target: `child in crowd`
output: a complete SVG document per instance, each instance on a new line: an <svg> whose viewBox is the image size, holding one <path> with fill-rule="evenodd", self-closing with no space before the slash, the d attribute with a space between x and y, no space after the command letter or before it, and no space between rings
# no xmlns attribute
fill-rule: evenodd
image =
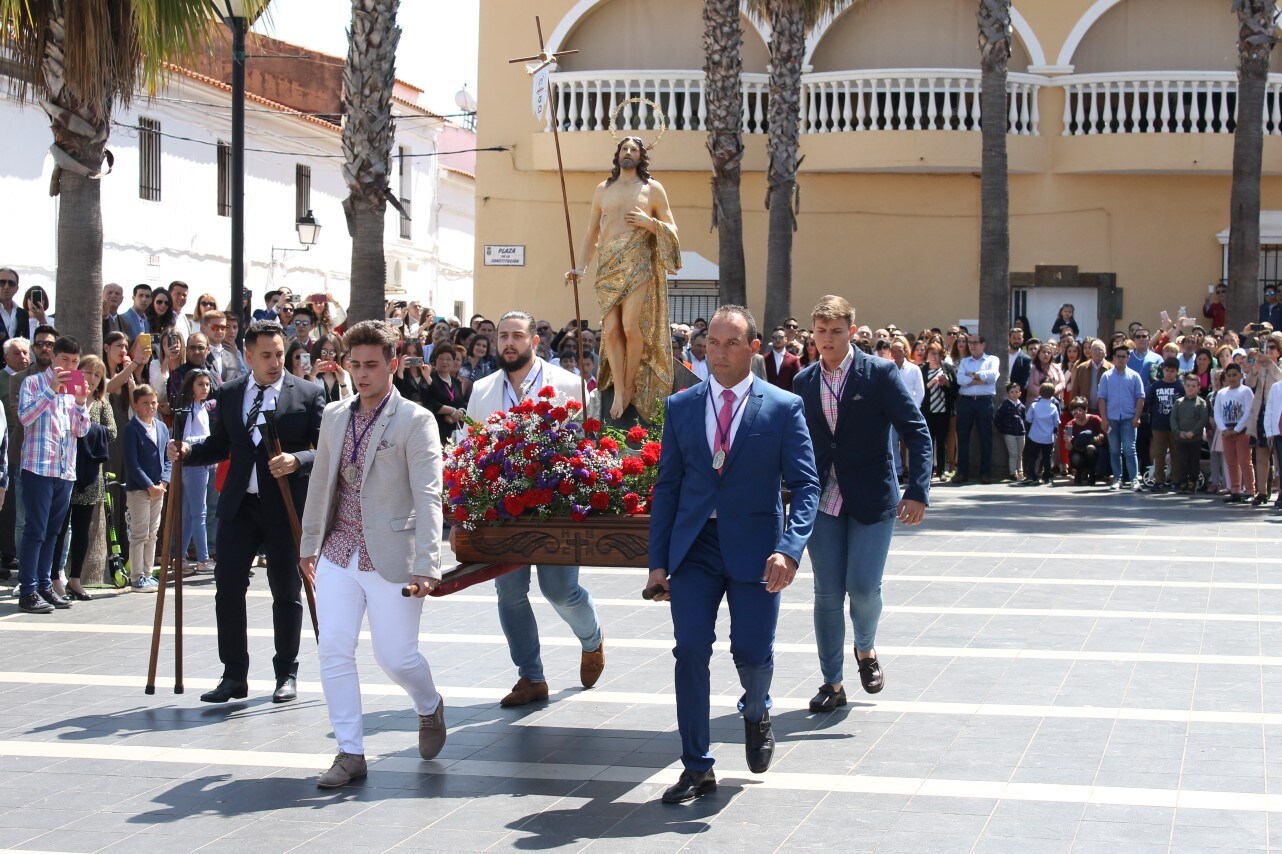
<svg viewBox="0 0 1282 854"><path fill-rule="evenodd" d="M1175 401L1185 392L1179 377L1179 359L1172 357L1163 360L1160 377L1151 384L1148 392L1145 411L1151 414L1151 437L1150 452L1154 470L1152 491L1162 493L1167 491L1166 464L1168 451L1173 451L1170 420Z"/></svg>
<svg viewBox="0 0 1282 854"><path fill-rule="evenodd" d="M1025 422L1026 409L1022 401L1022 390L1017 383L1009 382L1006 389L1006 398L998 408L994 416L994 424L1003 437L1008 457L1008 468L1010 480L1018 480L1023 477L1022 462L1026 431Z"/></svg>
<svg viewBox="0 0 1282 854"><path fill-rule="evenodd" d="M182 544L175 546L177 559L184 559L188 543L194 546L197 562L195 567L184 566L184 576L195 572L214 573L214 562L210 560L207 536L207 502L208 482L214 471L215 466L191 466L184 469ZM190 442L201 441L210 435L210 413L217 403L208 399L213 385L208 370L198 369L189 372L184 379L181 391L181 406L191 409L185 423L184 436L175 439Z"/></svg>
<svg viewBox="0 0 1282 854"><path fill-rule="evenodd" d="M156 416L158 408L158 396L151 386L144 384L136 387L132 394L135 417L124 428L125 489L130 521L130 589L134 592L156 592L159 586L151 573L167 484L170 478L171 465L166 454L169 437L168 428Z"/></svg>
<svg viewBox="0 0 1282 854"><path fill-rule="evenodd" d="M1039 470L1041 484L1050 484L1052 480L1052 458L1060 422L1060 410L1054 399L1056 387L1050 381L1039 385L1039 396L1028 409L1025 417L1029 426L1024 461L1025 485L1036 485L1039 481Z"/></svg>
<svg viewBox="0 0 1282 854"><path fill-rule="evenodd" d="M1200 395L1201 388L1199 376L1192 370L1183 375L1183 396L1175 401L1169 417L1169 425L1174 444L1172 482L1177 485L1180 494L1194 494L1200 473L1203 438L1208 419L1208 405Z"/></svg>
<svg viewBox="0 0 1282 854"><path fill-rule="evenodd" d="M1097 415L1089 413L1088 399L1078 396L1070 400L1069 407L1072 417L1066 428L1066 441L1070 450L1070 464L1074 471L1074 484L1079 485L1087 483L1094 486L1099 478L1107 476L1105 467L1107 438L1102 419Z"/></svg>
<svg viewBox="0 0 1282 854"><path fill-rule="evenodd" d="M1251 410L1253 401L1253 391L1242 384L1243 376L1241 367L1235 362L1229 362L1222 370L1221 379L1223 384L1214 398L1213 415L1216 426L1222 437L1222 443L1229 493L1225 498L1225 503L1244 503L1246 495L1254 493L1254 473L1248 435L1246 431L1248 414Z"/></svg>

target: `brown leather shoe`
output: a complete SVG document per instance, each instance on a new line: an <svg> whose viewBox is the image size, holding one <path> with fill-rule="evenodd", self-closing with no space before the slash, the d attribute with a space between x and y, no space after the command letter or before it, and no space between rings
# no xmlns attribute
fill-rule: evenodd
<svg viewBox="0 0 1282 854"><path fill-rule="evenodd" d="M339 752L336 757L330 769L318 779L317 784L318 788L336 788L348 784L357 779L364 778L367 774L367 764L364 755L356 755Z"/></svg>
<svg viewBox="0 0 1282 854"><path fill-rule="evenodd" d="M421 757L425 760L432 760L441 752L446 741L447 732L444 715L445 705L442 697L436 711L429 715L419 715L419 729L418 746Z"/></svg>
<svg viewBox="0 0 1282 854"><path fill-rule="evenodd" d="M533 702L548 699L548 687L546 682L533 682L527 677L521 677L509 694L500 701L500 705L504 707L512 707L524 705Z"/></svg>
<svg viewBox="0 0 1282 854"><path fill-rule="evenodd" d="M603 671L605 665L604 656L604 639L602 635L602 640L595 651L586 651L582 653L580 673L581 684L586 688L592 688L598 681Z"/></svg>

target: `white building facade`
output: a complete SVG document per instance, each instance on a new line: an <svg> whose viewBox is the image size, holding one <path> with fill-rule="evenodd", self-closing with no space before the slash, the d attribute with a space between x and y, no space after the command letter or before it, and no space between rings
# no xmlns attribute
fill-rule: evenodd
<svg viewBox="0 0 1282 854"><path fill-rule="evenodd" d="M198 294L211 293L223 307L230 298L230 87L190 71L174 71L166 88L154 98L138 98L130 108L117 110L108 146L115 158L113 171L102 179L103 281L122 284L127 296L136 283L161 286L180 279L191 286L190 312ZM252 95L246 100L245 169L245 287L253 291L253 308L261 308L264 292L286 285L297 294L328 292L344 305L350 303L350 244L342 204L348 193L341 176L342 155L339 126ZM385 232L388 298L416 299L444 315L470 313L473 307L474 175L437 162L443 133L459 147L475 148L474 135L407 101L396 99L397 129L392 155L392 191L407 204L408 221L389 204ZM58 198L49 196L51 134L45 113L36 105L21 107L8 99L0 104L7 156L0 163L0 223L3 227L0 263L20 272L22 293L33 284L46 286L56 303L55 280ZM309 209L322 227L317 243L305 252L294 226Z"/></svg>

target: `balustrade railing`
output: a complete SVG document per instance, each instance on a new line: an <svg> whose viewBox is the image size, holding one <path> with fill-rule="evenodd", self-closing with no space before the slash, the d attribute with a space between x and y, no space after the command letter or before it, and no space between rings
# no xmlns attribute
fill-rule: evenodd
<svg viewBox="0 0 1282 854"><path fill-rule="evenodd" d="M1235 72L1127 72L1070 76L1057 81L1066 91L1063 135L1200 133L1229 135L1235 131L1237 120L1237 81ZM1282 75L1271 74L1267 85L1264 113L1265 135L1282 135Z"/></svg>
<svg viewBox="0 0 1282 854"><path fill-rule="evenodd" d="M818 133L875 130L979 130L979 71L932 69L897 69L803 75L801 133ZM646 71L640 72L588 71L553 74L554 102L547 119L547 131L555 120L562 132L607 130L615 107L633 98L646 98L660 105L672 130L708 131L703 72L695 71ZM1032 75L1008 75L1009 130L1015 135L1038 135L1038 91L1045 79ZM743 74L743 132L762 135L768 131L768 77L764 74ZM646 105L624 104L616 121L619 130L655 130L653 113Z"/></svg>
<svg viewBox="0 0 1282 854"><path fill-rule="evenodd" d="M803 133L855 132L874 130L948 130L979 131L982 111L980 104L981 75L979 71L948 69L895 69L812 74L803 76ZM1045 79L1032 75L1008 74L1008 132L1014 135L1036 136L1039 132L1038 93Z"/></svg>

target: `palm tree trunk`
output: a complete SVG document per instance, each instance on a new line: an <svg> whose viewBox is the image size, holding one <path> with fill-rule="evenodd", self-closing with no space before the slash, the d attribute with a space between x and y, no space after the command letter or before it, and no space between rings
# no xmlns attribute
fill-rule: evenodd
<svg viewBox="0 0 1282 854"><path fill-rule="evenodd" d="M346 202L352 239L350 322L383 317L386 276L384 248L384 222L389 190L390 155L394 132L391 111L391 96L395 80L395 55L400 33L395 19L400 0L352 0L352 15L344 83L345 122L341 139L345 156L343 174L350 192Z"/></svg>
<svg viewBox="0 0 1282 854"><path fill-rule="evenodd" d="M102 350L102 285L103 228L101 210L101 181L65 171L61 177L58 209L56 290L58 295L57 324L60 334L76 337L84 354L100 354Z"/></svg>
<svg viewBox="0 0 1282 854"><path fill-rule="evenodd" d="M978 22L981 57L981 125L982 149L979 322L981 332L988 340L988 352L998 354L1001 374L998 389L1004 388L1008 372L1007 361L1003 356L1009 318L1009 191L1007 145L1007 74L1011 43L1010 0L979 0Z"/></svg>
<svg viewBox="0 0 1282 854"><path fill-rule="evenodd" d="M707 145L713 166L713 195L712 228L719 230L719 300L721 304L746 305L746 268L744 256L742 214L740 189L742 150L742 32L739 0L705 0L704 9L705 95L709 128Z"/></svg>
<svg viewBox="0 0 1282 854"><path fill-rule="evenodd" d="M1228 297L1226 305L1226 326L1237 331L1256 319L1260 293L1259 273L1261 184L1264 102L1272 45L1273 0L1235 0L1233 8L1240 20L1237 108L1230 207L1230 235L1228 247Z"/></svg>
<svg viewBox="0 0 1282 854"><path fill-rule="evenodd" d="M102 353L101 309L103 234L101 210L101 166L110 156L105 149L110 127L110 101L100 105L85 105L67 85L65 17L63 2L51 3L40 70L49 95L41 104L51 122L55 167L49 193L58 198L56 294L58 298L57 321L60 334L77 338L85 355Z"/></svg>
<svg viewBox="0 0 1282 854"><path fill-rule="evenodd" d="M768 147L769 153L767 204L768 212L768 249L765 308L763 329L771 329L791 315L793 235L797 227L795 202L797 172L799 165L799 131L802 67L805 45L805 27L804 12L799 3L790 0L774 4L771 17L771 62L768 117L769 125Z"/></svg>

